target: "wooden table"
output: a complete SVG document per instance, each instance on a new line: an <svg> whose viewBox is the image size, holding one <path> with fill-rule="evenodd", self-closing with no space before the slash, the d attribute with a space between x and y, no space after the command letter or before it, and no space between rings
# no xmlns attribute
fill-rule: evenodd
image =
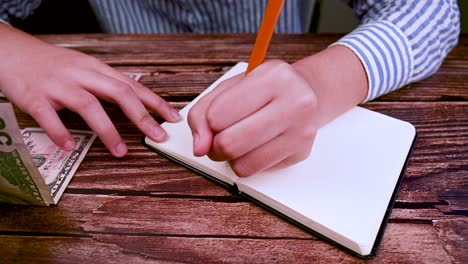
<svg viewBox="0 0 468 264"><path fill-rule="evenodd" d="M107 107L108 112L129 147L129 154L124 159L113 158L99 140L94 143L57 207L44 207L0 205L0 262L83 263L119 263L188 262L207 263L228 262L297 263L312 262L335 263L353 263L362 261L296 227L253 204L230 193L223 188L196 174L146 149L141 143L142 135L116 107ZM443 263L468 263L468 35L463 35L458 46L449 56L439 71L429 79L402 89L363 106L411 122L417 127L419 138L378 255L372 262ZM122 71L143 73L141 82L178 107L182 107L237 62L247 60L254 40L254 35L185 35L159 36L67 35L63 36L41 36L45 41L57 45L72 48L94 56ZM269 52L269 58L279 58L292 62L322 49L340 37L336 35L294 35L290 36L275 36ZM68 128L87 129L85 123L74 113L63 111L61 115ZM17 111L20 127L38 126L33 119Z"/></svg>

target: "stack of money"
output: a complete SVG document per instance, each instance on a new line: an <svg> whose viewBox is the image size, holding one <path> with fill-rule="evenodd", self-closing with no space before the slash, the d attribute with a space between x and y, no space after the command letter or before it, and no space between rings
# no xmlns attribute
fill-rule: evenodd
<svg viewBox="0 0 468 264"><path fill-rule="evenodd" d="M20 130L11 104L6 101L0 104L0 203L46 205L57 204L67 186L90 147L96 136L93 132L87 131L71 130L72 135L77 144L74 150L70 151L65 151L56 146L41 129L35 128L28 128Z"/></svg>

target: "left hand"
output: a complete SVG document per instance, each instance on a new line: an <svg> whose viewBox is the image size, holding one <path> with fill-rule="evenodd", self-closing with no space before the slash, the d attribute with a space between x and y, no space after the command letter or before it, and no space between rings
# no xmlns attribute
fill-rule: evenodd
<svg viewBox="0 0 468 264"><path fill-rule="evenodd" d="M259 66L247 76L239 75L225 81L195 104L190 111L188 117L188 122L193 134L194 155L199 156L207 155L214 161L229 161L234 172L239 176L248 176L260 171L272 168L280 168L288 166L303 160L309 155L319 125L316 118L317 108L317 97L314 91L307 81L290 64L275 59Z"/></svg>

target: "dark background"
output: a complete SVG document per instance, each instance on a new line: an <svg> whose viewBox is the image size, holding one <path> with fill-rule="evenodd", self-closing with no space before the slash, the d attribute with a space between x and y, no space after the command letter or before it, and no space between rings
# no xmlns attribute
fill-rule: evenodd
<svg viewBox="0 0 468 264"><path fill-rule="evenodd" d="M32 34L57 34L80 33L97 33L102 31L87 0L42 0L42 4L35 10L33 15L24 20L16 20L11 22L15 27Z"/></svg>

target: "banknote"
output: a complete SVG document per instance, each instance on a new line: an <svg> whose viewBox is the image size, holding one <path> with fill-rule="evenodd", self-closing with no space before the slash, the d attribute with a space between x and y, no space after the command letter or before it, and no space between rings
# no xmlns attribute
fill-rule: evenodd
<svg viewBox="0 0 468 264"><path fill-rule="evenodd" d="M74 130L70 130L73 138L76 142L76 146L74 150L70 151L65 151L56 146L49 138L43 130L38 128L27 128L20 130L17 123L12 105L9 103L0 103L0 203L25 204L47 205L52 204L56 204L59 200L96 137L95 133L88 131Z"/></svg>
<svg viewBox="0 0 468 264"><path fill-rule="evenodd" d="M23 140L20 130L18 126L13 108L10 103L0 103L0 202L4 203L27 204L33 204L42 205L54 203L39 171L34 164Z"/></svg>
<svg viewBox="0 0 468 264"><path fill-rule="evenodd" d="M70 130L76 144L75 150L70 151L64 151L54 144L43 130L38 128L27 128L20 131L12 105L6 100L0 89L0 203L48 205L57 204L69 183L88 151L96 137L92 131ZM142 73L122 72L137 81L142 77Z"/></svg>
<svg viewBox="0 0 468 264"><path fill-rule="evenodd" d="M43 130L38 128L26 128L22 130L22 134L25 144L28 149L34 163L41 175L52 197L54 203L57 203L68 185L92 144L96 137L94 133L90 131L74 130L70 130L72 136L76 143L75 149L71 151L67 151L63 150L54 144Z"/></svg>

